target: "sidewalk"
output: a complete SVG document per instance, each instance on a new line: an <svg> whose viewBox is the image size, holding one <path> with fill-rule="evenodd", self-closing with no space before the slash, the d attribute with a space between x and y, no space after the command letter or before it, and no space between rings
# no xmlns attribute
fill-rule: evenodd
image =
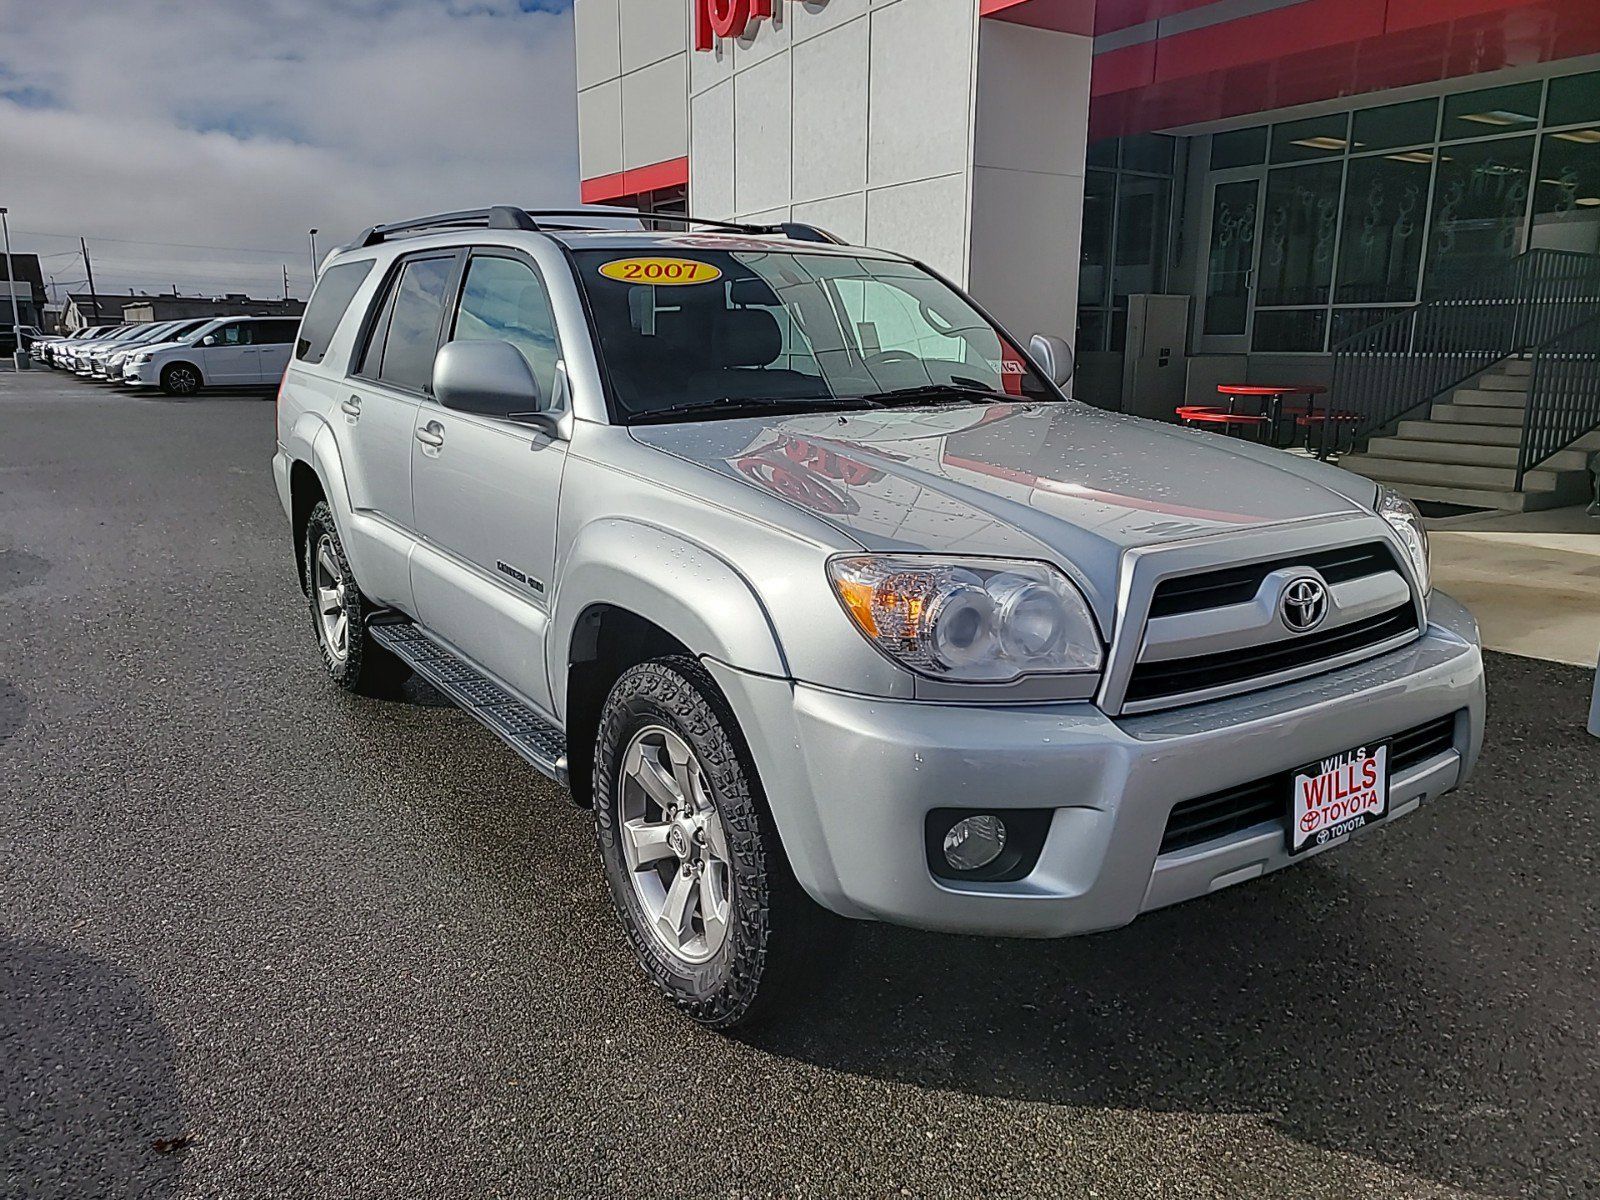
<svg viewBox="0 0 1600 1200"><path fill-rule="evenodd" d="M1527 513L1485 513L1429 521L1434 584L1463 602L1479 620L1487 649L1594 668L1600 647L1600 517L1588 517L1584 506Z"/></svg>

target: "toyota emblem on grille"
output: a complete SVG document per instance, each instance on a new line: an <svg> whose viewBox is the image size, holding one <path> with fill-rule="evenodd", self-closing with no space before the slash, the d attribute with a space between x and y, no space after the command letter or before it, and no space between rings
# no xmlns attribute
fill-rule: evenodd
<svg viewBox="0 0 1600 1200"><path fill-rule="evenodd" d="M1296 633L1306 633L1316 628L1326 618L1329 602L1327 588L1319 579L1303 577L1292 581L1285 587L1280 600L1280 611L1283 622L1288 629Z"/></svg>

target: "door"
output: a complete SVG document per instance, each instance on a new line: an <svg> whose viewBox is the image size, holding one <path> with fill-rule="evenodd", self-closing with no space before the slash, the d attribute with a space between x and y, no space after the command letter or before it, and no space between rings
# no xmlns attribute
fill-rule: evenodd
<svg viewBox="0 0 1600 1200"><path fill-rule="evenodd" d="M199 351L200 365L204 382L208 386L227 387L253 385L259 382L258 352L254 342L254 327L252 322L239 321L225 324L213 330L202 339Z"/></svg>
<svg viewBox="0 0 1600 1200"><path fill-rule="evenodd" d="M257 357L258 383L276 390L288 365L298 329L298 321L291 319L268 319L256 323L255 334Z"/></svg>
<svg viewBox="0 0 1600 1200"><path fill-rule="evenodd" d="M361 589L377 602L414 615L409 562L416 538L412 500L412 449L418 409L427 394L447 304L458 263L457 251L447 250L401 259L391 270L368 315L353 372L340 391L334 426L357 526L351 537L360 544L349 548Z"/></svg>
<svg viewBox="0 0 1600 1200"><path fill-rule="evenodd" d="M1200 353L1248 353L1253 308L1262 180L1258 169L1243 177L1223 178L1212 185L1207 210L1206 246L1199 345Z"/></svg>
<svg viewBox="0 0 1600 1200"><path fill-rule="evenodd" d="M551 711L545 644L553 582L557 506L567 444L511 420L444 409L429 400L419 411L412 462L415 514L420 540L412 561L412 581L420 621L538 708ZM511 251L475 252L468 258L447 340L504 340L516 346L526 357L547 407L566 407L556 324L544 282L533 262Z"/></svg>

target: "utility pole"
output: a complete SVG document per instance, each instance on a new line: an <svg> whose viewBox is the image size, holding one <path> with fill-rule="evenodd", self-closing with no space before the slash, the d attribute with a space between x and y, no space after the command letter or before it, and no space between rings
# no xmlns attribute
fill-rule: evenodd
<svg viewBox="0 0 1600 1200"><path fill-rule="evenodd" d="M95 325L102 324L98 300L92 273L92 269L85 239L80 236L80 246L84 263L89 290L91 303L94 309L94 321Z"/></svg>
<svg viewBox="0 0 1600 1200"><path fill-rule="evenodd" d="M283 276L284 298L286 302L289 298L289 278L287 266L285 263L283 266Z"/></svg>
<svg viewBox="0 0 1600 1200"><path fill-rule="evenodd" d="M318 267L316 245L316 237L319 231L317 228L313 228L308 231L308 235L310 240L311 270L314 285Z"/></svg>
<svg viewBox="0 0 1600 1200"><path fill-rule="evenodd" d="M14 342L13 360L15 369L19 371L27 369L29 365L28 351L23 347L16 291L16 276L9 238L8 209L0 206L0 230L3 230L7 275L7 285L11 300L12 327Z"/></svg>

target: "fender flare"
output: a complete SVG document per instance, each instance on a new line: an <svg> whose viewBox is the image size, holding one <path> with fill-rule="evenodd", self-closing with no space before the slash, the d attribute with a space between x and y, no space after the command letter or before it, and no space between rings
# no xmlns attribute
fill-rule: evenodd
<svg viewBox="0 0 1600 1200"><path fill-rule="evenodd" d="M580 619L596 605L611 605L633 612L659 626L697 654L757 674L788 679L790 671L771 617L749 580L716 551L683 535L632 518L602 518L582 528L564 563L553 603L548 660L553 708L564 721L567 709L568 668Z"/></svg>

